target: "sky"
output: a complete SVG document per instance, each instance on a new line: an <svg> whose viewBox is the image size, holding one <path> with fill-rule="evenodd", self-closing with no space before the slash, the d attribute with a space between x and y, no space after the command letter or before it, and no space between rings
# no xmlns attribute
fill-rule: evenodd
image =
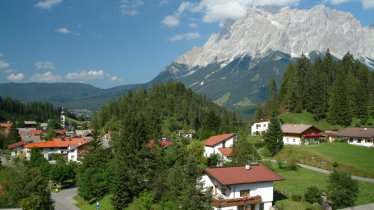
<svg viewBox="0 0 374 210"><path fill-rule="evenodd" d="M374 23L374 0L197 0L189 1L167 0L0 0L0 83L13 82L81 82L91 84L100 88L108 88L120 85L146 83L155 77L179 56L195 47L204 45L212 33L219 33L221 24L228 18L235 19L242 18L249 7L272 6L308 9L319 4L324 4L329 7L349 12L361 22L362 26L367 26Z"/></svg>

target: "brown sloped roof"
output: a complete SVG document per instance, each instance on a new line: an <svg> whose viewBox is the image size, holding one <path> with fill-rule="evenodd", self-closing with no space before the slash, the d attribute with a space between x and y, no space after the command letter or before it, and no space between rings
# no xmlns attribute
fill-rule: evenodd
<svg viewBox="0 0 374 210"><path fill-rule="evenodd" d="M224 134L220 135L212 136L206 140L205 139L204 145L207 146L213 146L218 144L226 140L235 136L235 133L230 133L228 134Z"/></svg>
<svg viewBox="0 0 374 210"><path fill-rule="evenodd" d="M284 179L284 178L262 165L261 164L257 165L251 165L250 169L245 169L245 166L233 167L212 168L208 168L204 170L207 174L215 179L223 185L243 184L250 183L268 182L275 181L279 181Z"/></svg>
<svg viewBox="0 0 374 210"><path fill-rule="evenodd" d="M228 147L226 148L221 148L217 149L221 152L222 155L228 157L232 156L232 148Z"/></svg>
<svg viewBox="0 0 374 210"><path fill-rule="evenodd" d="M8 145L8 149L12 149L17 147L22 146L29 144L30 144L30 142L24 141L21 141Z"/></svg>
<svg viewBox="0 0 374 210"><path fill-rule="evenodd" d="M296 124L283 124L281 127L283 133L284 133L301 134L310 128L315 127L312 125Z"/></svg>
<svg viewBox="0 0 374 210"><path fill-rule="evenodd" d="M374 128L345 128L345 129L341 131L336 133L335 136L342 137L354 137L369 138L374 137Z"/></svg>

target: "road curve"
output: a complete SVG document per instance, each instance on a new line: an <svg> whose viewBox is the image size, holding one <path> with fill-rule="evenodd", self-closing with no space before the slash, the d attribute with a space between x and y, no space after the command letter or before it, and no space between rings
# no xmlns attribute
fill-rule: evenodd
<svg viewBox="0 0 374 210"><path fill-rule="evenodd" d="M64 189L57 193L51 193L51 197L54 202L54 206L55 210L80 210L79 208L75 206L75 203L74 196L78 195L77 194L77 187L73 187L73 188Z"/></svg>

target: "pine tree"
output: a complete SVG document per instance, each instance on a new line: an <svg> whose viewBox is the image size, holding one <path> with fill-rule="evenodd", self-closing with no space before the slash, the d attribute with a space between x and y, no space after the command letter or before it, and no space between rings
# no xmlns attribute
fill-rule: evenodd
<svg viewBox="0 0 374 210"><path fill-rule="evenodd" d="M239 132L238 131L237 139L233 144L231 160L233 165L238 165L238 166L247 164L249 162L255 161L259 161L260 157L257 151L254 146L250 141L248 136L248 132L244 129Z"/></svg>
<svg viewBox="0 0 374 210"><path fill-rule="evenodd" d="M276 116L273 115L270 121L269 127L265 135L264 136L264 141L268 150L269 150L272 156L276 155L283 147L283 135L280 123Z"/></svg>

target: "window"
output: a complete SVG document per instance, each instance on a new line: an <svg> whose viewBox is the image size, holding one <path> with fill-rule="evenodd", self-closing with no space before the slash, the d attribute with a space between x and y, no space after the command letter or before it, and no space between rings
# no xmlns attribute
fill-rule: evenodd
<svg viewBox="0 0 374 210"><path fill-rule="evenodd" d="M361 143L361 139L359 139L358 138L357 143Z"/></svg>
<svg viewBox="0 0 374 210"><path fill-rule="evenodd" d="M225 148L225 145L226 141L225 141L222 143L222 147Z"/></svg>
<svg viewBox="0 0 374 210"><path fill-rule="evenodd" d="M295 139L293 139L293 142L295 142Z"/></svg>
<svg viewBox="0 0 374 210"><path fill-rule="evenodd" d="M240 190L240 197L249 197L250 195L250 190L249 189L247 190Z"/></svg>
<svg viewBox="0 0 374 210"><path fill-rule="evenodd" d="M261 125L260 124L256 124L256 128L259 128Z"/></svg>
<svg viewBox="0 0 374 210"><path fill-rule="evenodd" d="M353 139L351 137L349 140L349 143L353 143Z"/></svg>
<svg viewBox="0 0 374 210"><path fill-rule="evenodd" d="M259 210L264 210L264 203L260 203L259 206Z"/></svg>

